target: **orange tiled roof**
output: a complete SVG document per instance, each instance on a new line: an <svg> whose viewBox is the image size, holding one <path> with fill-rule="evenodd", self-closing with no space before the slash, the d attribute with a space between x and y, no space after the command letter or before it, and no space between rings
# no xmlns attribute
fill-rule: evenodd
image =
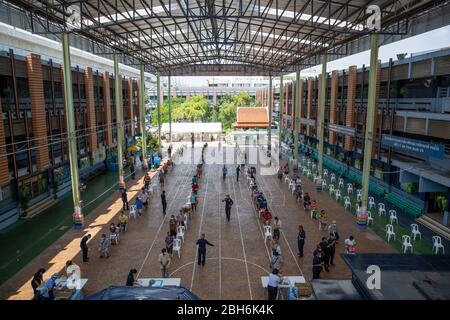
<svg viewBox="0 0 450 320"><path fill-rule="evenodd" d="M268 112L267 108L263 107L238 107L236 116L237 120L233 126L236 128L267 128L269 123L268 118Z"/></svg>

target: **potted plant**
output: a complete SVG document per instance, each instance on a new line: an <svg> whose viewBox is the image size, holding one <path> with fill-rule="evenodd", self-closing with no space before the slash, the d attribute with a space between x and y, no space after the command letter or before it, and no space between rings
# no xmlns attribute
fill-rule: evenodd
<svg viewBox="0 0 450 320"><path fill-rule="evenodd" d="M26 185L21 185L19 188L19 203L21 208L21 212L20 217L26 217L27 213L26 212L29 207L30 195L30 188Z"/></svg>
<svg viewBox="0 0 450 320"><path fill-rule="evenodd" d="M47 187L47 181L44 177L40 176L42 177L39 177L38 181L38 185L39 193L44 193L42 192L46 191Z"/></svg>
<svg viewBox="0 0 450 320"><path fill-rule="evenodd" d="M52 185L52 187L54 199L57 199L57 194L59 187L58 183L56 179L54 179Z"/></svg>

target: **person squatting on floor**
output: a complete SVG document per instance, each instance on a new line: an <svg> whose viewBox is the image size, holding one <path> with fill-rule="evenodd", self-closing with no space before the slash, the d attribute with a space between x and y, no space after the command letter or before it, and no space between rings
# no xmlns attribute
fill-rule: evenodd
<svg viewBox="0 0 450 320"><path fill-rule="evenodd" d="M215 246L205 239L205 234L201 234L201 238L197 240L196 245L198 245L198 265L200 265L205 266L206 254L206 245L213 246Z"/></svg>
<svg viewBox="0 0 450 320"><path fill-rule="evenodd" d="M225 199L222 200L222 202L225 202L225 209L226 217L227 221L230 221L231 206L232 207L234 203L229 194L227 194L225 198Z"/></svg>

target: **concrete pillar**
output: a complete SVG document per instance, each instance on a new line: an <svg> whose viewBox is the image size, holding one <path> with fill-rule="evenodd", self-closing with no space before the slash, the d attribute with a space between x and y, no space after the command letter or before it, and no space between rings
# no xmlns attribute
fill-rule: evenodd
<svg viewBox="0 0 450 320"><path fill-rule="evenodd" d="M357 66L350 66L348 71L347 84L347 94L346 119L346 127L355 128L355 102L356 94L357 72ZM345 137L344 149L347 151L352 151L354 148L355 138L347 135Z"/></svg>
<svg viewBox="0 0 450 320"><path fill-rule="evenodd" d="M362 182L361 207L363 211L367 209L368 196L372 155L372 147L374 134L374 122L375 112L377 108L375 104L377 100L376 96L378 72L377 64L378 60L378 43L377 34L370 34L371 48L370 61L368 101L366 121L365 142L363 163Z"/></svg>
<svg viewBox="0 0 450 320"><path fill-rule="evenodd" d="M103 103L105 119L104 122L104 129L106 134L105 138L105 142L106 146L110 147L113 145L112 130L112 111L111 107L110 86L110 82L109 73L110 72L106 71L103 74Z"/></svg>
<svg viewBox="0 0 450 320"><path fill-rule="evenodd" d="M284 92L283 75L280 75L280 91L279 110L279 145L281 148L281 136L282 130L283 116L284 98Z"/></svg>
<svg viewBox="0 0 450 320"><path fill-rule="evenodd" d="M335 71L332 71L331 80L330 104L330 114L329 123L332 124L337 124L337 112L338 106L337 108L337 103L339 84L339 75L337 70L333 70ZM329 129L329 144L333 144L333 145L337 143L337 134Z"/></svg>
<svg viewBox="0 0 450 320"><path fill-rule="evenodd" d="M318 152L318 173L321 177L323 173L324 136L325 118L325 110L327 87L327 55L325 54L322 60L322 70L320 86L319 95L318 111L317 128L317 133L319 141Z"/></svg>
<svg viewBox="0 0 450 320"><path fill-rule="evenodd" d="M171 77L169 74L168 79L168 96L169 114L169 141L172 142L172 116L171 99Z"/></svg>
<svg viewBox="0 0 450 320"><path fill-rule="evenodd" d="M114 69L115 91L115 108L116 112L117 146L117 156L119 179L119 184L123 186L124 185L123 166L123 123L123 110L121 93L121 81L122 81L119 69L119 53L114 53Z"/></svg>
<svg viewBox="0 0 450 320"><path fill-rule="evenodd" d="M378 136L377 131L378 130L376 129L381 130L380 126L381 124L381 115L378 109L378 102L380 93L381 71L381 62L379 59L377 62L377 76L375 85L374 104L375 105L374 118L373 140L372 147L372 159L376 159L377 157L377 153L376 146L377 148L377 143L375 143Z"/></svg>
<svg viewBox="0 0 450 320"><path fill-rule="evenodd" d="M94 92L94 88L92 68L87 67L84 72L85 87L85 91L87 111L87 133L89 134L87 137L90 152L92 157L93 153L97 150L97 137L96 122L96 118Z"/></svg>
<svg viewBox="0 0 450 320"><path fill-rule="evenodd" d="M158 137L158 142L160 146L161 144L161 117L160 110L162 102L161 100L163 95L161 91L160 80L160 76L158 73L156 77L157 83L157 115L158 133L157 131Z"/></svg>
<svg viewBox="0 0 450 320"><path fill-rule="evenodd" d="M47 169L49 165L49 156L47 134L47 122L46 117L42 67L41 58L39 55L33 54L29 54L26 59L27 61L27 67L29 90L31 108L32 118L32 127L35 152L36 165L37 171L43 171Z"/></svg>
<svg viewBox="0 0 450 320"><path fill-rule="evenodd" d="M311 119L312 115L312 109L313 89L313 84L314 80L313 78L309 78L307 84L307 106L306 115L307 119ZM307 125L307 130L306 132L307 136L311 136L312 134L312 129L310 125Z"/></svg>
<svg viewBox="0 0 450 320"><path fill-rule="evenodd" d="M140 123L141 132L142 136L142 153L144 161L143 162L144 169L148 168L147 159L147 148L146 141L147 135L146 120L145 122L146 116L146 111L144 97L145 91L145 87L144 64L141 63L140 68L139 94L139 116L138 120Z"/></svg>
<svg viewBox="0 0 450 320"><path fill-rule="evenodd" d="M78 161L76 135L74 116L73 96L72 87L72 79L70 57L69 33L63 33L62 38L63 59L64 93L66 112L67 131L68 139L68 146L70 169L71 173L72 191L74 210L74 215L73 215L75 227L79 227L82 226L83 216L81 212L80 201L78 166Z"/></svg>
<svg viewBox="0 0 450 320"><path fill-rule="evenodd" d="M132 78L128 78L128 116L130 124L129 126L130 128L130 135L134 137L135 131L134 110L133 97L133 80Z"/></svg>
<svg viewBox="0 0 450 320"><path fill-rule="evenodd" d="M294 131L294 159L298 161L299 137L300 116L301 108L300 102L301 98L301 90L300 86L301 80L300 75L301 69L300 65L297 65L296 68L295 92L295 106L293 119Z"/></svg>
<svg viewBox="0 0 450 320"><path fill-rule="evenodd" d="M268 150L271 150L271 131L272 121L273 95L272 80L272 76L269 77L269 82L268 95L269 93L268 102Z"/></svg>

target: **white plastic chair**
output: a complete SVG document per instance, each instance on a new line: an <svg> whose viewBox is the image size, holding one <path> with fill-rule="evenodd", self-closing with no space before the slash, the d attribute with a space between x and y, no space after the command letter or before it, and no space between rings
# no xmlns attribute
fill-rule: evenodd
<svg viewBox="0 0 450 320"><path fill-rule="evenodd" d="M336 179L336 177L334 173L332 173L330 177L330 181L331 183L335 183Z"/></svg>
<svg viewBox="0 0 450 320"><path fill-rule="evenodd" d="M410 249L411 253L413 253L413 247L411 241L411 237L408 235L403 235L402 238L402 245L401 249L405 250L404 251L405 254L407 250Z"/></svg>
<svg viewBox="0 0 450 320"><path fill-rule="evenodd" d="M181 240L177 238L173 240L175 241L174 242L172 250L177 252L178 253L178 257L180 258L181 244Z"/></svg>
<svg viewBox="0 0 450 320"><path fill-rule="evenodd" d="M288 188L294 190L295 188L295 182L292 178L289 182Z"/></svg>
<svg viewBox="0 0 450 320"><path fill-rule="evenodd" d="M339 189L336 189L335 193L335 197L336 201L340 200L341 196L341 193Z"/></svg>
<svg viewBox="0 0 450 320"><path fill-rule="evenodd" d="M370 197L368 198L369 202L369 209L375 208L376 206L375 202L374 197Z"/></svg>
<svg viewBox="0 0 450 320"><path fill-rule="evenodd" d="M368 226L372 221L372 225L373 223L373 219L371 211L367 211Z"/></svg>
<svg viewBox="0 0 450 320"><path fill-rule="evenodd" d="M345 188L344 187L344 179L343 178L339 178L338 188L339 187L341 189Z"/></svg>
<svg viewBox="0 0 450 320"><path fill-rule="evenodd" d="M317 168L317 166L314 162L312 165L312 171L315 171Z"/></svg>
<svg viewBox="0 0 450 320"><path fill-rule="evenodd" d="M183 226L178 226L177 229L177 238L181 238L184 243L184 241L185 227Z"/></svg>
<svg viewBox="0 0 450 320"><path fill-rule="evenodd" d="M284 181L285 183L289 183L291 180L289 176L287 175L286 174Z"/></svg>
<svg viewBox="0 0 450 320"><path fill-rule="evenodd" d="M325 179L322 181L322 188L324 191L327 187L327 183Z"/></svg>
<svg viewBox="0 0 450 320"><path fill-rule="evenodd" d="M321 177L318 175L314 174L313 177L313 178L314 183L318 183L317 182Z"/></svg>
<svg viewBox="0 0 450 320"><path fill-rule="evenodd" d="M115 242L116 245L120 244L119 243L119 237L118 233L111 233L109 237L111 243L114 242Z"/></svg>
<svg viewBox="0 0 450 320"><path fill-rule="evenodd" d="M188 220L187 216L184 222L184 226L186 231L188 228L188 222L189 218Z"/></svg>
<svg viewBox="0 0 450 320"><path fill-rule="evenodd" d="M129 218L129 220L132 216L135 220L136 218L136 206L134 205L130 205Z"/></svg>
<svg viewBox="0 0 450 320"><path fill-rule="evenodd" d="M416 236L419 235L420 240L421 238L421 231L420 233L419 228L417 224L411 224L411 236L415 242L416 238Z"/></svg>
<svg viewBox="0 0 450 320"><path fill-rule="evenodd" d="M351 210L351 204L350 197L346 196L344 198L344 208L347 209L349 207Z"/></svg>
<svg viewBox="0 0 450 320"><path fill-rule="evenodd" d="M270 226L264 226L264 229L265 241L267 241L267 239L271 239L273 238L272 231L272 227Z"/></svg>
<svg viewBox="0 0 450 320"><path fill-rule="evenodd" d="M336 191L334 185L332 184L330 184L329 189L330 196L333 195L334 192Z"/></svg>
<svg viewBox="0 0 450 320"><path fill-rule="evenodd" d="M395 241L396 237L396 235L394 231L394 228L392 224L387 224L386 227L386 234L385 238L386 237L388 242L389 242L391 237L393 237Z"/></svg>
<svg viewBox="0 0 450 320"><path fill-rule="evenodd" d="M359 212L360 211L360 207L358 201L356 204L356 212Z"/></svg>
<svg viewBox="0 0 450 320"><path fill-rule="evenodd" d="M391 224L393 224L394 220L398 225L398 219L397 215L396 210L391 209L390 211L389 209L389 216Z"/></svg>
<svg viewBox="0 0 450 320"><path fill-rule="evenodd" d="M384 203L378 203L378 212L379 216L384 215L385 217L386 213L386 212Z"/></svg>
<svg viewBox="0 0 450 320"><path fill-rule="evenodd" d="M353 194L353 185L349 183L347 186L347 194Z"/></svg>
<svg viewBox="0 0 450 320"><path fill-rule="evenodd" d="M445 254L444 244L443 246L441 238L440 236L433 236L432 239L433 243L433 247L432 251L436 254L438 254L440 248L441 250L442 248L442 254Z"/></svg>
<svg viewBox="0 0 450 320"><path fill-rule="evenodd" d="M325 169L324 168L323 173L324 178L328 177L328 169Z"/></svg>

